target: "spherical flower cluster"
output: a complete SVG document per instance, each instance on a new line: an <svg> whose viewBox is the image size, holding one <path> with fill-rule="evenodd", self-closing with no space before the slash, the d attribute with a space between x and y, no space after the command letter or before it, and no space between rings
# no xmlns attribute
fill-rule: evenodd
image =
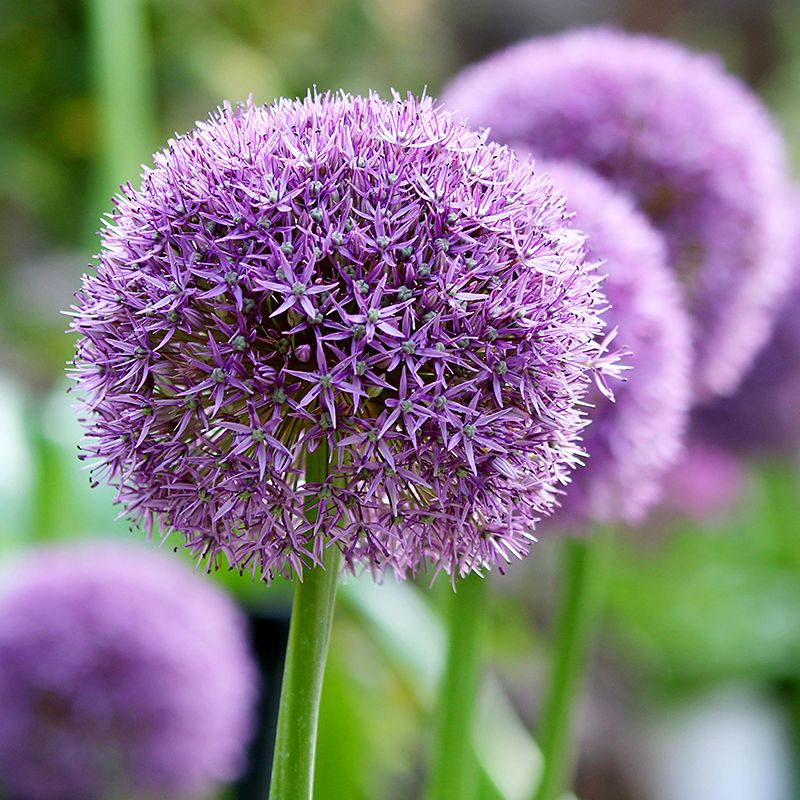
<svg viewBox="0 0 800 800"><path fill-rule="evenodd" d="M663 478L678 456L682 445L690 399L691 342L689 321L682 302L680 289L666 264L664 241L628 198L584 168L564 161L539 165L552 172L555 184L566 196L568 208L575 212L574 225L588 235L588 256L603 260L599 271L605 275L603 288L611 307L608 317L609 326L618 330L617 342L630 351L628 380L615 390L615 403L597 392L593 398L592 421L582 443L589 457L586 467L576 472L552 524L584 527L588 522L637 524L658 497Z"/></svg>
<svg viewBox="0 0 800 800"><path fill-rule="evenodd" d="M126 186L105 229L97 273L86 276L74 312L79 340L75 374L86 405L87 453L135 518L181 532L196 552L269 577L320 562L326 546L340 547L348 565L407 572L432 562L455 576L525 554L533 522L553 504L555 487L579 460L578 437L586 422L581 401L592 378L615 372L615 356L602 352L604 302L593 267L584 262L583 238L566 223L563 201L531 165L434 107L430 99L313 95L301 100L225 108L157 155L138 189ZM306 457L327 447L328 477L304 479Z"/></svg>
<svg viewBox="0 0 800 800"><path fill-rule="evenodd" d="M665 236L672 266L681 277L694 325L695 374L700 397L731 392L769 334L775 302L784 288L791 254L788 173L783 142L763 106L741 82L725 73L718 61L666 41L605 30L585 30L520 44L465 70L445 91L444 100L476 125L490 126L492 138L547 157L580 161L631 194Z"/></svg>
<svg viewBox="0 0 800 800"><path fill-rule="evenodd" d="M692 427L696 434L734 454L759 456L780 455L796 456L800 450L800 313L800 246L798 246L795 264L794 285L786 295L771 338L761 352L735 394L698 407L693 414Z"/></svg>
<svg viewBox="0 0 800 800"><path fill-rule="evenodd" d="M160 799L200 797L237 775L250 733L256 683L241 617L226 596L167 557L132 545L95 545L45 552L19 567L3 588L0 610L0 793L20 800L100 800L111 797Z"/></svg>

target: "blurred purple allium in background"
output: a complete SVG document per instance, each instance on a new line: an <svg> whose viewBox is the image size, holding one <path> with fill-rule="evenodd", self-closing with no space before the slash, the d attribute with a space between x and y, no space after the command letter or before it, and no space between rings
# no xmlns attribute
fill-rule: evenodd
<svg viewBox="0 0 800 800"><path fill-rule="evenodd" d="M222 592L171 559L139 546L97 543L39 553L4 578L0 609L0 792L17 800L103 800L110 797L141 798L197 798L236 776L245 754L255 696L255 668L248 653L243 621L230 600Z"/></svg>
<svg viewBox="0 0 800 800"><path fill-rule="evenodd" d="M615 390L615 403L596 392L591 424L582 443L589 456L586 468L576 471L552 524L583 528L590 522L609 523L613 522L638 523L659 496L663 479L681 451L691 394L690 383L691 348L689 319L684 309L680 289L667 265L664 240L627 197L585 168L566 162L539 163L541 168L552 172L556 187L566 195L568 209L575 212L574 226L588 235L587 254L591 259L603 260L598 270L606 276L602 286L611 307L607 321L620 332L615 342L631 351L627 381Z"/></svg>
<svg viewBox="0 0 800 800"><path fill-rule="evenodd" d="M798 241L793 287L787 292L771 339L759 354L754 364L734 395L698 407L693 413L692 427L697 435L735 454L756 456L785 455L796 457L800 452L800 235Z"/></svg>
<svg viewBox="0 0 800 800"><path fill-rule="evenodd" d="M665 481L660 510L668 514L703 522L728 513L734 506L745 484L746 472L739 459L726 450L691 435L678 462L669 473Z"/></svg>
<svg viewBox="0 0 800 800"><path fill-rule="evenodd" d="M694 326L695 374L699 397L732 392L769 334L775 305L788 277L791 247L788 172L783 143L768 113L746 86L725 71L716 58L692 53L679 45L654 38L597 28L522 43L464 70L445 91L444 100L475 125L490 126L492 138L547 157L575 160L587 165L630 194L666 237L672 266L681 277Z"/></svg>
<svg viewBox="0 0 800 800"><path fill-rule="evenodd" d="M339 546L349 566L412 572L429 562L458 575L526 554L533 523L552 506L555 489L580 458L577 440L586 420L581 402L590 383L616 371L615 357L602 349L604 301L593 266L584 263L583 238L566 223L563 200L528 163L437 109L430 99L311 95L302 100L225 108L156 155L138 190L126 185L106 226L96 274L86 276L75 309L74 330L80 335L75 371L87 418L86 456L97 461L96 477L118 486L120 500L135 519L182 532L193 552L271 577L321 561L325 546ZM330 451L330 476L324 485L303 482L304 454L326 444ZM320 511L315 525L305 519L309 506Z"/></svg>

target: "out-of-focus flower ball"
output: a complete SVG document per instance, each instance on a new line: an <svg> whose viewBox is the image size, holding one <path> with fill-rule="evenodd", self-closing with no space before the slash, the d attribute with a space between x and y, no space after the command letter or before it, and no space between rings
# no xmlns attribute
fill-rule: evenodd
<svg viewBox="0 0 800 800"><path fill-rule="evenodd" d="M776 126L758 99L740 80L725 72L719 60L661 39L603 29L591 29L523 42L462 71L444 92L445 101L475 125L489 126L492 138L547 157L580 161L630 194L665 236L672 266L681 279L694 326L695 380L699 398L732 392L769 335L776 305L785 288L791 260L791 219L788 171L784 145Z"/></svg>
<svg viewBox="0 0 800 800"><path fill-rule="evenodd" d="M664 476L678 456L683 445L691 392L690 385L691 348L690 327L679 287L667 264L663 239L629 198L582 166L562 161L541 165L552 173L556 187L566 195L568 208L575 211L574 226L587 234L587 256L601 261L599 269L604 278L603 288L611 307L607 318L610 328L619 330L615 343L631 351L626 381L615 388L615 403L597 391L592 398L591 422L582 443L589 457L585 467L575 472L552 524L571 523L584 527L588 522L637 524L658 498Z"/></svg>
<svg viewBox="0 0 800 800"><path fill-rule="evenodd" d="M38 553L4 577L0 599L0 792L15 800L184 799L202 797L238 775L248 743L256 694L256 672L248 650L244 619L224 593L171 558L140 546L96 543Z"/></svg>

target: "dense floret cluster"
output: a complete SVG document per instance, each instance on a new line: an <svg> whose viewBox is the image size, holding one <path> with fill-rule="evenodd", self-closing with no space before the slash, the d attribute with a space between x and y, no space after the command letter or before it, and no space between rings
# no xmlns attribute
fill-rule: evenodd
<svg viewBox="0 0 800 800"><path fill-rule="evenodd" d="M604 353L602 312L606 308L593 267L585 261L582 236L567 224L563 200L533 167L435 107L430 99L312 95L302 100L225 108L158 154L138 189L125 186L105 229L97 271L86 276L73 313L79 339L75 373L85 406L86 456L97 463L96 479L109 479L134 519L182 532L193 551L269 577L320 562L326 546L339 547L349 565L406 574L430 563L460 575L525 554L536 519L551 508L556 488L580 459L578 440L586 421L582 401L590 381L615 372L615 356ZM305 473L311 460L329 464L326 474Z"/></svg>

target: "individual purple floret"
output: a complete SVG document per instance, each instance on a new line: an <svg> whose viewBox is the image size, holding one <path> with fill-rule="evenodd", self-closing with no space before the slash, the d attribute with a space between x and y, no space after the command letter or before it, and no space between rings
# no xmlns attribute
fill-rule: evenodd
<svg viewBox="0 0 800 800"><path fill-rule="evenodd" d="M6 576L0 608L0 794L18 800L103 800L113 797L141 800L191 799L204 796L239 773L250 733L256 688L255 668L248 652L243 620L229 599L217 589L164 555L129 545L93 543L67 549L44 551Z"/></svg>
<svg viewBox="0 0 800 800"><path fill-rule="evenodd" d="M584 529L589 522L637 524L658 498L664 476L678 456L682 446L689 405L691 348L689 323L677 283L667 266L663 239L630 200L594 174L576 164L557 162L539 165L552 173L556 185L567 197L567 207L575 213L574 225L588 235L588 257L603 260L598 271L605 275L603 287L611 307L607 321L620 332L615 342L631 351L627 381L615 390L616 403L596 392L593 398L592 422L582 443L589 456L586 468L576 471L552 524Z"/></svg>
<svg viewBox="0 0 800 800"><path fill-rule="evenodd" d="M692 427L696 434L734 454L758 456L781 455L796 457L800 451L800 235L798 241L793 287L786 295L772 336L735 394L698 407L693 414Z"/></svg>
<svg viewBox="0 0 800 800"><path fill-rule="evenodd" d="M562 199L531 165L435 108L430 99L314 95L269 106L228 106L156 155L138 190L126 185L105 228L97 272L84 278L72 327L80 335L75 368L89 432L85 452L97 465L95 476L118 486L120 502L148 528L178 529L194 552L269 577L321 562L325 547L340 547L349 566L412 572L430 562L457 575L525 555L534 521L553 503L555 489L579 459L578 436L586 421L581 403L590 381L615 371L615 358L602 349L604 302L593 266L584 263L583 238L567 224ZM305 455L324 444L330 451L330 476L323 484L303 481ZM315 524L306 520L308 509L319 511Z"/></svg>
<svg viewBox="0 0 800 800"><path fill-rule="evenodd" d="M770 333L774 307L785 286L790 260L790 219L787 163L782 140L762 104L737 78L725 73L718 59L693 53L676 44L654 38L599 29L581 31L524 42L463 71L445 91L445 101L476 125L490 126L492 138L552 158L578 160L630 193L666 237L671 265L681 277L694 325L695 381L699 397L732 392Z"/></svg>

